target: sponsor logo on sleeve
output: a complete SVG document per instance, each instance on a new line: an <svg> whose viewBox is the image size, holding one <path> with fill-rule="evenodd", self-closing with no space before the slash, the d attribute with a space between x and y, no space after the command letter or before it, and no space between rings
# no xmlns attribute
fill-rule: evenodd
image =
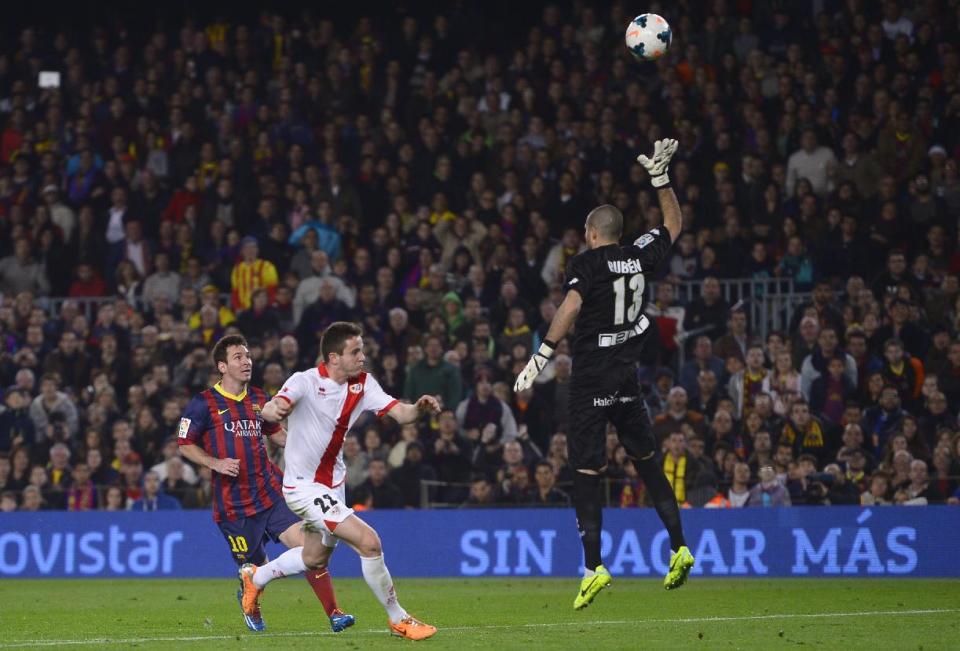
<svg viewBox="0 0 960 651"><path fill-rule="evenodd" d="M636 241L636 245L640 248L644 248L655 240L654 235L648 233L643 235Z"/></svg>

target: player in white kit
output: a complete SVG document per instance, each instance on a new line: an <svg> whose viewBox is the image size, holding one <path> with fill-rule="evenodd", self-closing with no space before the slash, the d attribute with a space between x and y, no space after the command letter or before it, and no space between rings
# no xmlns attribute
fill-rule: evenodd
<svg viewBox="0 0 960 651"><path fill-rule="evenodd" d="M436 628L409 615L399 604L391 577L385 564L379 535L346 505L344 491L346 469L342 457L342 446L345 435L363 411L372 411L381 417L388 415L401 424L414 423L422 414L439 413L440 407L435 397L423 395L413 404L401 402L385 393L375 378L363 371L364 358L361 328L353 323L337 322L327 328L321 342L322 362L319 367L293 374L274 398L262 408L262 416L268 423L288 419L283 492L286 503L304 522L304 545L287 551L263 566L245 565L239 570L244 586L242 602L245 611L255 612L263 588L273 579L325 568L339 538L359 553L364 578L387 612L392 634L414 640L426 639L436 633Z"/></svg>

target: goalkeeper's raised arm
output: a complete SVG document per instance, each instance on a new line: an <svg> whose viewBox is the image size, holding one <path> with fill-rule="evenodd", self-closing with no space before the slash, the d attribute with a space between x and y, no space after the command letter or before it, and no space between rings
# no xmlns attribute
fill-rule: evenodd
<svg viewBox="0 0 960 651"><path fill-rule="evenodd" d="M644 155L638 156L637 160L647 171L651 179L651 183L657 191L657 196L664 219L664 227L670 232L671 242L675 242L682 229L682 216L678 200L671 186L667 171L672 157L677 149L678 141L673 139L662 139L655 142L655 149L651 158Z"/></svg>

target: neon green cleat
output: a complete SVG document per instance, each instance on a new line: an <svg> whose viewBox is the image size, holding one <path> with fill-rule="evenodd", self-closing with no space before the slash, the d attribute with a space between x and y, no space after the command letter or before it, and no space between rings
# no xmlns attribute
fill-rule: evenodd
<svg viewBox="0 0 960 651"><path fill-rule="evenodd" d="M670 563L670 568L663 582L664 587L668 590L679 588L687 581L690 572L694 565L695 560L687 546L681 546L676 552L672 553Z"/></svg>
<svg viewBox="0 0 960 651"><path fill-rule="evenodd" d="M597 566L594 576L582 578L580 589L574 601L573 605L575 610L581 610L589 605L600 591L611 583L612 578L608 570L602 565Z"/></svg>

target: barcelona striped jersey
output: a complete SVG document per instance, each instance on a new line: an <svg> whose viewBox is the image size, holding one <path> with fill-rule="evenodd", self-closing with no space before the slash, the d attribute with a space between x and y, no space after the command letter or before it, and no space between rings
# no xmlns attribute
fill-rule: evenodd
<svg viewBox="0 0 960 651"><path fill-rule="evenodd" d="M233 521L240 517L250 517L284 501L281 490L282 473L268 458L262 436L274 434L282 430L279 423L268 423L263 420L261 410L270 397L260 388L250 387L238 395L230 394L219 384L196 395L187 406L180 422L178 438L179 445L198 445L214 458L233 458L239 460L239 472L236 478L212 472L213 517L216 522L223 520Z"/></svg>

